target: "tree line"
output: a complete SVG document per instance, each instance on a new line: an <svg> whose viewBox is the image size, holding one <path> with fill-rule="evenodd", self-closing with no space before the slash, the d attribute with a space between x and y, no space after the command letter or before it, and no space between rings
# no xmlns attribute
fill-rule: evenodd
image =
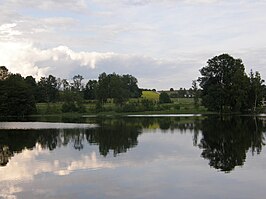
<svg viewBox="0 0 266 199"><path fill-rule="evenodd" d="M75 75L70 81L65 79L56 78L55 76L51 75L47 77L41 77L39 81L31 76L23 77L19 74L13 74L9 73L8 76L0 81L0 114L3 116L9 115L14 116L21 116L36 113L36 103L47 103L49 108L49 103L62 102L62 112L85 112L84 100L97 100L99 108L109 99L113 99L114 103L121 106L126 101L130 98L137 98L141 96L141 91L137 85L138 81L134 76L128 74L126 75L120 75L115 73L109 74L104 73L100 74L98 80L90 80L84 85L82 81L84 78L80 75Z"/></svg>
<svg viewBox="0 0 266 199"><path fill-rule="evenodd" d="M96 104L95 108L96 112L103 111L103 106L109 99L113 102L121 109L125 112L160 111L170 107L158 105L165 103L171 103L170 97L183 97L188 95L194 98L194 105L196 109L202 104L209 110L222 113L227 112L253 112L258 111L262 104L262 100L266 94L266 87L262 78L258 71L254 72L251 70L249 74L245 74L245 67L241 59L236 59L226 53L209 59L206 66L200 69L201 76L196 80L192 81L192 86L189 90L183 89L179 89L177 93L171 88L169 92L161 92L159 99L159 104L146 99L139 101L128 102L130 98L140 98L143 89L138 88L138 79L130 74L120 75L115 73L109 74L103 73L99 75L98 80L90 80L85 84L83 83L84 79L82 75L76 75L70 80L58 78L52 75L45 77L41 77L39 81L31 76L23 77L19 74L15 74L7 73L6 67L0 67L5 71L1 73L0 84L0 115L5 116L9 115L14 116L22 116L36 113L36 103L46 103L49 111L51 103L58 102L62 103L61 112L85 112L84 100L93 100ZM174 109L179 110L179 107L177 103Z"/></svg>

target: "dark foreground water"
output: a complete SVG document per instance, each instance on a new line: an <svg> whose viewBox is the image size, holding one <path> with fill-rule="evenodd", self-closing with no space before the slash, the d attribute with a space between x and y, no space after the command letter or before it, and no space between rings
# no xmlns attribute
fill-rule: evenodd
<svg viewBox="0 0 266 199"><path fill-rule="evenodd" d="M245 117L229 117L225 118L213 117L135 117L130 118L110 119L102 119L84 118L78 122L69 120L67 124L61 123L38 122L30 123L0 123L0 198L26 198L68 199L90 198L97 199L114 198L118 199L133 198L172 199L181 198L214 199L237 198L266 198L266 168L265 139L266 126L263 118Z"/></svg>

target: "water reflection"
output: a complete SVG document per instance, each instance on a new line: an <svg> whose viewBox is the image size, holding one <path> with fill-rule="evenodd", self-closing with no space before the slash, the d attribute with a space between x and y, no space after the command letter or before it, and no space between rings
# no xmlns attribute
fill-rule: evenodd
<svg viewBox="0 0 266 199"><path fill-rule="evenodd" d="M137 139L140 134L141 134L141 130L139 126L137 125L131 125L126 122L127 121L121 120L115 120L110 123L106 123L102 122L101 123L99 128L91 129L90 130L86 132L86 138L88 142L94 144L92 143L99 145L99 151L101 155L106 156L109 152L111 150L113 151L113 155L115 156L120 153L126 152L129 149L135 147L138 143Z"/></svg>
<svg viewBox="0 0 266 199"><path fill-rule="evenodd" d="M209 160L209 165L213 167L222 171L228 172L232 170L237 166L241 166L244 164L246 157L246 152L250 149L253 155L255 153L259 154L265 144L264 142L265 136L262 132L265 131L262 121L257 118L243 117L231 117L223 118L209 117L202 122L202 138L198 145L202 150L202 157Z"/></svg>
<svg viewBox="0 0 266 199"><path fill-rule="evenodd" d="M98 146L99 153L104 157L111 153L115 158L119 153L124 153L138 145L138 138L141 134L146 132L146 129L153 130L159 129L163 133L167 132L176 133L191 133L192 137L192 145L201 149L201 157L208 160L211 167L226 172L230 172L237 166L242 166L246 159L246 155L249 150L254 154L259 154L265 144L265 126L260 118L242 117L229 117L225 118L215 117L173 117L139 118L102 119L93 119L100 126L96 128L54 129L24 130L0 130L0 166L6 166L11 158L16 154L21 153L24 149L31 150L38 146L42 149L51 151L57 148L69 146L76 150L82 150L86 144Z"/></svg>
<svg viewBox="0 0 266 199"><path fill-rule="evenodd" d="M62 146L72 145L74 149L78 150L82 150L85 143L94 144L99 145L99 151L101 155L105 156L111 151L113 151L113 155L115 156L120 153L126 152L130 148L134 147L138 144L137 137L141 132L139 127L134 125L129 125L123 120L117 120L111 121L112 120L103 122L99 121L101 126L96 128L87 128L65 129L42 129L34 130L30 129L26 130L12 130L0 129L0 165L5 166L8 162L11 157L15 154L20 153L25 149L32 149L38 144L42 149L46 149L53 150L58 147L64 147Z"/></svg>

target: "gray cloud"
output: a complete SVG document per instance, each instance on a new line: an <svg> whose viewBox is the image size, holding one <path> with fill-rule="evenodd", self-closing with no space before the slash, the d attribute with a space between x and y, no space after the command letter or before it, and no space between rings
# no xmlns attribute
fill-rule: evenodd
<svg viewBox="0 0 266 199"><path fill-rule="evenodd" d="M175 87L190 87L192 79L196 79L199 75L198 70L203 67L208 59L221 53L228 53L234 56L242 58L248 70L252 68L261 72L262 76L266 77L265 61L264 57L266 42L265 37L266 29L263 25L266 21L265 13L266 3L258 0L252 1L236 0L228 2L217 0L131 0L98 0L84 1L64 0L57 1L53 0L39 1L5 0L0 6L1 11L0 16L0 65L6 65L14 72L20 72L24 75L30 74L38 77L52 73L59 77L69 78L74 74L80 73L89 78L97 78L99 73L104 72L130 73L138 78L141 86L146 87L164 88Z"/></svg>
<svg viewBox="0 0 266 199"><path fill-rule="evenodd" d="M87 79L97 79L98 75L103 72L110 73L131 74L138 78L141 87L157 88L158 89L182 86L180 87L191 86L186 83L188 78L196 79L194 71L197 73L197 67L200 66L193 61L176 60L156 59L151 57L140 55L135 55L119 54L111 52L106 53L90 52L80 51L76 52L65 46L59 46L55 48L45 49L40 49L35 47L30 44L27 45L23 43L16 47L17 44L7 43L5 45L0 43L0 55L6 51L12 51L12 54L2 60L2 64L7 66L11 72L20 73L24 76L31 75L38 78L52 74L58 77L69 79L78 73L82 75ZM193 64L196 67L188 67Z"/></svg>

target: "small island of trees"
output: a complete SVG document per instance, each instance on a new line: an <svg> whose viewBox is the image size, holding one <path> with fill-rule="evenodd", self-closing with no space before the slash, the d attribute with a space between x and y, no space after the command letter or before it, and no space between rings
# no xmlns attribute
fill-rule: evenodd
<svg viewBox="0 0 266 199"><path fill-rule="evenodd" d="M99 75L98 80L90 80L85 84L83 83L84 79L82 75L76 75L70 80L58 78L52 75L45 77L41 77L39 81L31 76L23 77L19 74L8 73L8 69L4 66L0 67L0 116L24 116L34 114L58 114L70 112L86 113L87 114L134 112L179 113L194 113L211 111L218 113L228 113L255 112L262 111L263 100L266 92L266 88L259 72L250 71L248 75L245 72L245 68L241 59L236 59L226 53L209 59L206 66L200 69L201 77L192 81L192 87L188 89L182 88L175 90L172 88L168 91L157 91L154 89L139 89L137 78L129 74L121 75L115 73L109 74L103 73Z"/></svg>

